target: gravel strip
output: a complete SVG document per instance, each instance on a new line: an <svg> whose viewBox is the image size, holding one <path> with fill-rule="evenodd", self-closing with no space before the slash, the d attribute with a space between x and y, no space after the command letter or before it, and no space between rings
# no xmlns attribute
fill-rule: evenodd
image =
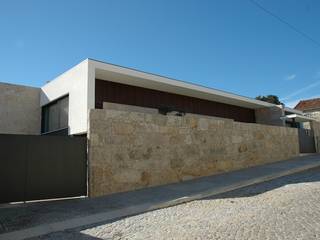
<svg viewBox="0 0 320 240"><path fill-rule="evenodd" d="M297 239L320 239L320 169L313 170L277 179L269 182L241 189L211 198L195 201L164 209L149 212L107 223L54 233L34 239L48 240L55 239L74 239L87 240L102 239L252 239L256 240L263 239L286 239L290 240Z"/></svg>

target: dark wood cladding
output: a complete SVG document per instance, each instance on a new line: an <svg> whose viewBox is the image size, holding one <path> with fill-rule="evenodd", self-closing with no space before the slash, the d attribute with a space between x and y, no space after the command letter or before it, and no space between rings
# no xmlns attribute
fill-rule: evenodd
<svg viewBox="0 0 320 240"><path fill-rule="evenodd" d="M192 113L227 118L233 119L236 121L254 123L255 121L255 115L254 110L227 104L181 95L160 91L139 87L122 84L109 81L101 80L96 79L95 96L95 108L103 108L103 102L108 102L132 105L154 108L168 107L174 107L188 113Z"/></svg>

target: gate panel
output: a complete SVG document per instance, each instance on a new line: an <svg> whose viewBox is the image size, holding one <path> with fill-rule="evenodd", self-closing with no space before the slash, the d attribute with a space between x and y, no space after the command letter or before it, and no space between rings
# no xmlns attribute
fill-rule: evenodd
<svg viewBox="0 0 320 240"><path fill-rule="evenodd" d="M0 203L22 201L25 197L26 169L26 163L27 145L22 143L27 142L27 138L23 137L17 138L13 135L0 135L0 199Z"/></svg>
<svg viewBox="0 0 320 240"><path fill-rule="evenodd" d="M46 136L44 141L44 136L33 138L28 153L28 177L27 175L26 199L31 200L79 196L82 195L86 195L86 139L81 137Z"/></svg>
<svg viewBox="0 0 320 240"><path fill-rule="evenodd" d="M1 153L0 184L1 195L0 193L0 202L24 201L79 196L87 195L86 148L86 137L54 136L36 136L14 135L6 135L0 134Z"/></svg>
<svg viewBox="0 0 320 240"><path fill-rule="evenodd" d="M312 130L306 129L298 129L299 141L300 153L315 153L316 151L315 146L314 135Z"/></svg>

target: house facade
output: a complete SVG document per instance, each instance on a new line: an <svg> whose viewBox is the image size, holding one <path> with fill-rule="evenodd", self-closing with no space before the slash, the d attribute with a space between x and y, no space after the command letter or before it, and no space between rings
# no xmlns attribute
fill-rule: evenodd
<svg viewBox="0 0 320 240"><path fill-rule="evenodd" d="M303 112L306 116L316 119L320 121L320 98L313 98L315 99L302 100L293 108Z"/></svg>
<svg viewBox="0 0 320 240"><path fill-rule="evenodd" d="M89 196L99 196L112 193L176 182L286 159L298 156L300 152L305 152L301 147L305 141L300 139L308 139L313 148L309 152L319 151L320 124L314 119L304 115L302 111L285 107L230 93L161 76L94 60L87 59L39 88L32 88L0 83L0 133L36 135L42 136L59 135L74 139L78 136L85 136L87 143L86 153L88 164L88 174ZM298 129L301 122L312 122L311 127L315 135L302 137Z"/></svg>
<svg viewBox="0 0 320 240"><path fill-rule="evenodd" d="M39 89L20 86L29 96L17 94L15 98L23 102L22 106L27 106L34 109L34 115L27 110L23 120L27 123L28 117L33 117L29 124L38 125L39 131L32 130L32 134L82 135L88 132L88 115L90 109L102 109L105 102L150 108L163 112L177 111L176 112L197 114L230 119L240 122L253 123L281 126L288 125L288 119L284 121L283 117L294 113L303 116L301 111L290 109L242 96L165 77L90 59L87 59L46 84ZM11 118L8 122L13 129L18 129L22 125L14 119L19 115L11 114ZM9 93L14 93L19 86L13 87L10 91L2 85L2 91L7 92L6 96L2 95L4 102L13 104L12 102L5 100ZM7 113L18 107L6 105L2 113L9 119L10 117ZM30 133L30 131L19 131L15 133ZM3 128L9 129L7 125L2 124ZM27 102L31 97L34 102ZM307 118L299 121L309 121ZM40 104L36 103L40 97Z"/></svg>
<svg viewBox="0 0 320 240"><path fill-rule="evenodd" d="M255 123L255 109L263 107L268 107L272 105L256 100L244 97L175 80L160 76L139 71L93 60L88 59L50 82L41 88L41 107L50 109L50 103L56 101L63 99L68 99L69 104L68 117L68 122L69 134L83 134L87 132L88 121L88 113L89 109L98 109L103 107L103 102L107 102L137 106L159 109L164 108L171 108L178 111L201 114L212 116L228 118L243 122ZM59 126L54 129L50 127L44 127L42 132L52 131L66 126ZM50 118L48 124L45 119L42 125L51 125L49 122L56 121ZM42 119L46 118L45 114Z"/></svg>

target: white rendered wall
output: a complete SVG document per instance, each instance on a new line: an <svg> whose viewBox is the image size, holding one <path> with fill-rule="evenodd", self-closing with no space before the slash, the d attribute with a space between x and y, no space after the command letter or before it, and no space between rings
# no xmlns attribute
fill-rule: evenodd
<svg viewBox="0 0 320 240"><path fill-rule="evenodd" d="M94 96L90 96L93 100L88 101L88 92L89 86L88 82L89 74L89 64L87 59L83 61L71 69L64 73L41 88L40 106L42 106L63 96L69 95L69 117L68 121L69 129L69 134L77 134L86 133L87 131L89 101L91 106L94 101Z"/></svg>

